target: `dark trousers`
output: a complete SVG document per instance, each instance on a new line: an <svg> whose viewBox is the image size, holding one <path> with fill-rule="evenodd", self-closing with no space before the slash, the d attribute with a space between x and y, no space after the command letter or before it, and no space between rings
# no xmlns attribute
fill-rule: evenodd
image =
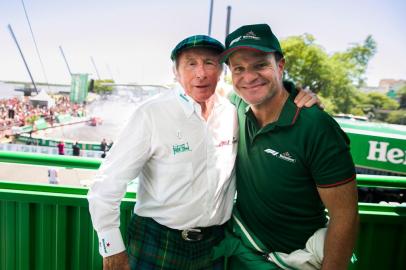
<svg viewBox="0 0 406 270"><path fill-rule="evenodd" d="M220 270L224 269L224 257L214 261L212 259L212 247L218 244L224 237L224 226L217 226L210 228L210 232L202 240L196 241L187 241L182 238L182 234L180 230L171 229L156 222L153 219L134 215L128 227L128 251L130 266L132 270L136 269L149 270L161 269L166 270Z"/></svg>

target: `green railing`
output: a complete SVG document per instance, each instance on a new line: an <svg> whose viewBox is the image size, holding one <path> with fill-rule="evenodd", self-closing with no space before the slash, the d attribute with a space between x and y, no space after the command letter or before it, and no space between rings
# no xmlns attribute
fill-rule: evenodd
<svg viewBox="0 0 406 270"><path fill-rule="evenodd" d="M87 188L8 182L0 180L0 270L21 270L36 269L40 270L67 269L102 269L102 262L99 254L97 237L92 227L86 198ZM355 252L359 262L349 268L353 270L388 269L405 269L406 263L406 206L359 203L359 210L361 223ZM0 162L8 162L41 165L63 166L73 168L79 164L79 168L95 169L101 164L99 160L32 154L20 154L0 152ZM406 188L406 178L394 177L358 175L358 184L364 186ZM121 205L121 229L123 236L130 218L135 201L135 193L127 193Z"/></svg>
<svg viewBox="0 0 406 270"><path fill-rule="evenodd" d="M25 164L49 166L57 166L71 168L91 169L98 170L102 160L98 159L68 156L63 156L43 154L31 153L16 152L0 151L0 162L9 163ZM406 189L406 177L396 176L370 175L359 175L357 177L358 186L379 187L404 188Z"/></svg>
<svg viewBox="0 0 406 270"><path fill-rule="evenodd" d="M57 166L69 168L94 169L98 169L101 163L101 160L92 158L77 157L71 156L58 155L42 154L32 153L18 152L4 151L0 151L0 162L6 163L29 164L34 165L53 166Z"/></svg>

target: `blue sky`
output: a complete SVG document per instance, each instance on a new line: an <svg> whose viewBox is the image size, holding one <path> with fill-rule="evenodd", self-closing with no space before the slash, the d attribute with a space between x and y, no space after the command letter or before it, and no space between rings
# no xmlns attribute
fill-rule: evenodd
<svg viewBox="0 0 406 270"><path fill-rule="evenodd" d="M209 0L174 0L170 1L162 0L119 0L115 1L103 0L60 0L56 1L36 0L24 0L45 68L48 81L56 83L70 83L69 75L58 46L62 46L73 73L90 73L96 78L95 71L90 60L92 55L102 78L113 77L118 83L167 83L173 81L169 54L176 43L187 36L195 34L208 34ZM370 33L377 42L379 50L372 60L367 71L368 84L374 86L383 78L406 79L406 17L403 13L406 9L406 1L396 0L381 1L377 0L306 0L290 0L280 1L258 0L214 0L214 10L212 26L212 36L224 42L225 36L226 6L232 6L231 31L244 24L268 23L279 38L308 33L314 35L318 44L325 48L328 53L345 50L353 43L362 42ZM0 0L0 80L30 80L17 49L6 26L11 24L36 81L45 81L25 17L21 0Z"/></svg>

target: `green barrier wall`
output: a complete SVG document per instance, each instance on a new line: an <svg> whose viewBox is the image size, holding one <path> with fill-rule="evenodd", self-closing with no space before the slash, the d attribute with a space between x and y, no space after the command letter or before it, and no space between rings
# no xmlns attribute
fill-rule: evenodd
<svg viewBox="0 0 406 270"><path fill-rule="evenodd" d="M77 195L83 193L87 193L88 190L53 186L46 187L46 191L30 191L35 185L0 183L0 270L26 270L30 269L47 270L61 270L70 269L74 270L87 269L102 269L102 260L98 252L98 243L97 236L92 227L86 195ZM121 224L128 224L135 201L134 199L124 199L121 205ZM35 189L40 190L44 186L38 185ZM122 232L125 231L126 226L122 226Z"/></svg>
<svg viewBox="0 0 406 270"><path fill-rule="evenodd" d="M15 270L36 269L40 270L69 269L102 269L101 257L99 256L97 236L92 228L86 197L87 189L66 187L4 182L0 182L0 270ZM361 223L359 235L355 252L358 258L357 264L352 266L350 270L391 269L405 269L406 263L406 207L398 205L382 205L359 203ZM121 205L121 228L123 235L129 220L135 202L133 193L128 193Z"/></svg>
<svg viewBox="0 0 406 270"><path fill-rule="evenodd" d="M80 188L9 182L0 181L0 270L15 270L36 269L40 270L69 269L79 270L84 269L102 269L102 262L98 252L98 243L96 234L92 228L86 196L88 188ZM406 205L383 205L360 203L359 208L361 224L355 252L358 258L358 263L350 267L351 270L389 269L400 270L406 269ZM46 155L23 153L0 152L0 162L7 162L40 165L47 165L77 168L97 169L100 165L101 160L61 156ZM406 177L357 175L359 186L406 188ZM135 193L127 193L121 205L121 231L124 232L129 221L135 201Z"/></svg>
<svg viewBox="0 0 406 270"><path fill-rule="evenodd" d="M406 269L406 206L396 206L359 203L360 225L355 253L358 259L357 263L349 268L352 270L401 270Z"/></svg>

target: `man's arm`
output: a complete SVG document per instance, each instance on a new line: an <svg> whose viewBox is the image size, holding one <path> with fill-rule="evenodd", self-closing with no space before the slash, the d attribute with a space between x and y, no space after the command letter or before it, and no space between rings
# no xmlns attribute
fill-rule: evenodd
<svg viewBox="0 0 406 270"><path fill-rule="evenodd" d="M103 162L95 179L88 192L89 209L93 225L98 234L99 242L99 251L103 258L104 270L123 269L128 266L128 260L123 241L119 228L120 224L120 203L126 192L127 188L127 184L137 176L150 156L151 122L143 111L136 110L107 156Z"/></svg>
<svg viewBox="0 0 406 270"><path fill-rule="evenodd" d="M353 181L336 187L324 188L318 188L321 199L328 210L328 212L330 219L324 246L324 257L322 265L322 269L325 270L348 269L348 267L356 239L358 227L358 201L356 185L356 181Z"/></svg>

